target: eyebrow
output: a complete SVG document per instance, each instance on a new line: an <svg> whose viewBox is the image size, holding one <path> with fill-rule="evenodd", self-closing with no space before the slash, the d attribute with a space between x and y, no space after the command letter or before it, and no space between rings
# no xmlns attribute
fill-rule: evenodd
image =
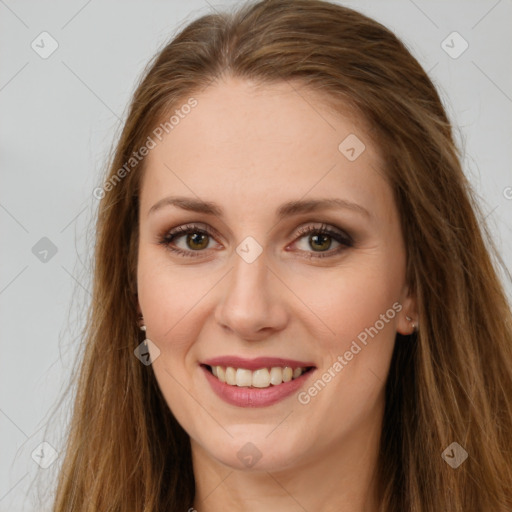
<svg viewBox="0 0 512 512"><path fill-rule="evenodd" d="M276 215L279 220L289 216L325 209L348 209L364 215L369 218L371 217L369 211L359 204L340 198L325 198L321 199L297 200L284 203L277 210ZM160 200L152 206L148 212L148 216L153 213L167 206L175 206L184 210L222 217L223 213L222 208L215 203L193 198L182 196L170 196Z"/></svg>

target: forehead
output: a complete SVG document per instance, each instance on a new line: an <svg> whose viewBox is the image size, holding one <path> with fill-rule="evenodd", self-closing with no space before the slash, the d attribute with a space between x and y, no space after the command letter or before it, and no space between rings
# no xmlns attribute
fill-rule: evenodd
<svg viewBox="0 0 512 512"><path fill-rule="evenodd" d="M180 120L161 140L155 139L156 145L146 157L145 174L142 187L141 210L150 208L149 200L154 201L167 194L195 196L214 200L233 208L233 212L306 196L329 197L338 195L368 204L389 207L390 192L382 175L382 162L378 149L363 129L364 122L354 114L342 114L330 108L320 94L294 84L285 82L261 86L239 78L219 82L194 97L198 104L180 116Z"/></svg>

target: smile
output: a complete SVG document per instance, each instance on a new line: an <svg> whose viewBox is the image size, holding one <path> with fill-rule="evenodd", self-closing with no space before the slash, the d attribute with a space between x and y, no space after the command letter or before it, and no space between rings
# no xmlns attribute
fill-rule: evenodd
<svg viewBox="0 0 512 512"><path fill-rule="evenodd" d="M282 367L278 366L267 368L261 368L254 371L244 368L225 367L216 365L212 366L205 366L220 382L225 383L231 386L261 388L267 388L271 386L278 386L296 379L306 372L310 371L313 367L299 367L293 368L289 366Z"/></svg>
<svg viewBox="0 0 512 512"><path fill-rule="evenodd" d="M199 365L206 380L213 392L226 403L239 407L267 407L275 404L289 397L301 389L311 377L317 369L312 361L300 361L276 357L260 357L253 359L248 359L235 356L221 356L203 361Z"/></svg>

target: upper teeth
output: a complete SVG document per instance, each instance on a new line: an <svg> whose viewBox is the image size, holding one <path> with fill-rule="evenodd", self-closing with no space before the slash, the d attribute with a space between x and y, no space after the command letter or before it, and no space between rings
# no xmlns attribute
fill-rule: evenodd
<svg viewBox="0 0 512 512"><path fill-rule="evenodd" d="M265 388L271 385L278 385L284 382L288 382L300 376L306 369L306 368L276 367L269 368L263 368L253 371L247 369L230 367L212 366L212 373L221 381L233 386L246 387L251 387Z"/></svg>

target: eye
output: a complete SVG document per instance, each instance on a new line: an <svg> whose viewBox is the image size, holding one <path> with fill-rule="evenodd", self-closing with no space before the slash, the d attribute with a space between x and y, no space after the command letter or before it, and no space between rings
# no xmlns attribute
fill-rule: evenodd
<svg viewBox="0 0 512 512"><path fill-rule="evenodd" d="M182 256L191 257L198 257L203 250L208 248L210 240L213 236L213 232L207 227L202 228L194 224L190 224L188 225L180 226L166 233L160 237L159 243L163 245L171 251ZM186 247L176 247L177 240L182 238L184 238L183 243Z"/></svg>
<svg viewBox="0 0 512 512"><path fill-rule="evenodd" d="M303 245L303 251L309 254L305 257L312 258L319 258L330 257L339 254L347 248L354 245L353 239L346 233L340 230L332 228L324 224L318 227L311 225L303 226L298 229L299 240L305 239ZM333 239L338 245L338 247L329 251L332 245ZM307 251L310 247L314 251Z"/></svg>
<svg viewBox="0 0 512 512"><path fill-rule="evenodd" d="M347 248L353 246L353 241L349 234L322 224L318 227L313 225L301 226L297 231L298 240L292 243L297 245L297 241L310 237L305 241L304 248L300 251L307 253L307 258L321 258L333 256L338 254ZM202 227L195 224L188 224L173 229L160 236L159 243L174 253L187 257L198 257L207 249L211 249L210 243L215 233L208 226ZM340 246L330 251L333 239ZM182 247L178 246L178 241L183 238ZM310 247L314 251L308 251Z"/></svg>

